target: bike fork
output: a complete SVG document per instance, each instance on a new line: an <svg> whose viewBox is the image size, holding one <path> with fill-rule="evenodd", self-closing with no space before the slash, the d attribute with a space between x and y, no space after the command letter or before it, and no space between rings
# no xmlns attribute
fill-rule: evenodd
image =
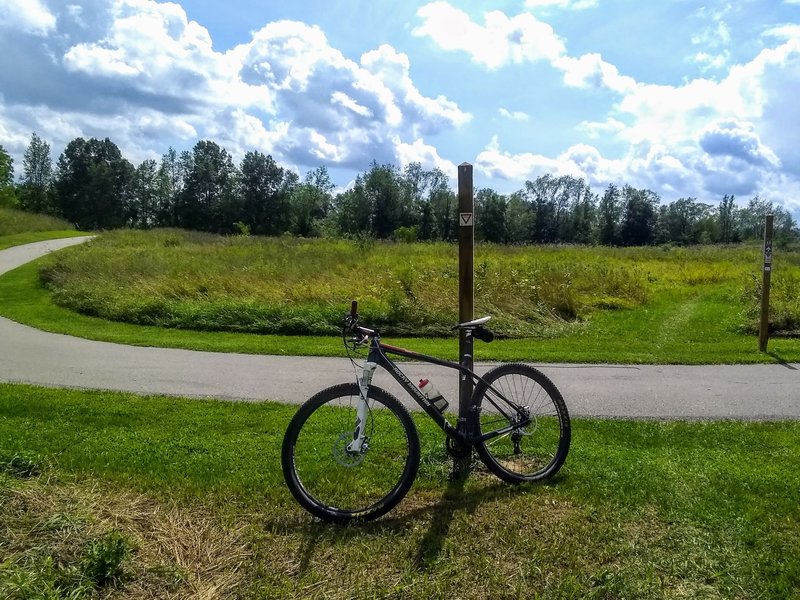
<svg viewBox="0 0 800 600"><path fill-rule="evenodd" d="M347 452L358 453L362 452L365 440L364 432L369 410L367 402L369 388L375 371L377 367L377 363L368 361L364 365L362 375L359 381L359 399L357 404L356 419L353 434L353 441L348 444L347 448Z"/></svg>

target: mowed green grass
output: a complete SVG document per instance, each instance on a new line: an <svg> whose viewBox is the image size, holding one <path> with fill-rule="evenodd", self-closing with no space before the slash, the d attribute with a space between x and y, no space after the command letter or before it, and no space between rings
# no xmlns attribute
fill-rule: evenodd
<svg viewBox="0 0 800 600"><path fill-rule="evenodd" d="M388 340L428 353L456 359L458 342L449 328L457 319L456 246L441 244L360 244L344 241L220 237L174 231L105 233L98 241L62 252L0 278L0 314L51 331L122 343L253 353L308 355L341 355L337 326L352 297L359 299L363 322L381 328ZM772 337L768 354L759 353L753 327L758 314L757 284L760 280L760 251L758 247L643 248L533 247L532 248L476 247L476 315L493 314L492 329L508 336L491 344L476 343L477 359L546 362L666 363L679 364L748 363L800 360L800 339ZM800 253L776 250L772 311L788 328L800 310L800 293L795 293L800 277ZM289 336L286 332L305 329L319 333ZM52 293L43 288L37 272L42 271ZM409 330L429 337L408 337Z"/></svg>
<svg viewBox="0 0 800 600"><path fill-rule="evenodd" d="M0 391L0 517L5 532L0 545L0 590L34 590L65 580L71 564L84 568L87 543L115 535L131 550L122 565L125 576L117 586L117 597L197 593L214 588L214 597L397 598L792 598L800 594L800 422L674 422L574 419L572 448L565 467L551 483L516 487L502 484L477 465L465 484L450 483L442 436L423 415L416 415L422 439L422 470L408 497L392 513L372 524L345 528L318 523L296 506L281 479L279 453L283 432L296 407L271 403L247 404L1 384Z"/></svg>

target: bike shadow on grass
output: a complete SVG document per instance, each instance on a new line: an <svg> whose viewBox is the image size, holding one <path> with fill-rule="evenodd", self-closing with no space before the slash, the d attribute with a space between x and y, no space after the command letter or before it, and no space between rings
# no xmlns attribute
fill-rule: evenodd
<svg viewBox="0 0 800 600"><path fill-rule="evenodd" d="M332 543L340 543L375 537L407 533L421 521L428 523L427 529L420 540L412 561L416 569L421 572L431 571L441 554L452 526L460 514L474 515L481 505L508 498L529 495L534 496L559 484L566 476L560 473L547 482L531 484L513 485L499 481L476 463L470 470L468 477L452 477L439 497L428 492L411 493L392 512L376 521L345 526L328 524L315 519L304 513L297 517L283 520L278 527L283 531L291 530L303 540L297 553L295 574L301 576L308 572L317 548Z"/></svg>

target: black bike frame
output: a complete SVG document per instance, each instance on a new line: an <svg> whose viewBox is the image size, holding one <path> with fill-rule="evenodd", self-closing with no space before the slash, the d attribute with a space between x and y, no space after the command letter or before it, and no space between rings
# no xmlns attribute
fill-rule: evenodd
<svg viewBox="0 0 800 600"><path fill-rule="evenodd" d="M476 381L486 382L473 371L462 365L402 348L381 343L378 335L372 335L367 361L382 367L391 374L394 378L447 435L469 445L485 441L513 431L515 428L524 427L529 424L530 418L522 413L519 407L490 385L486 387L491 390L517 411L521 419L512 425L477 436L474 434L478 430L475 426L479 411L476 402L477 398L474 393L470 403L470 411L467 434L460 432L448 422L443 413L436 409L425 395L386 354L392 354L456 370ZM499 405L487 395L488 400L501 415L514 422L513 418Z"/></svg>

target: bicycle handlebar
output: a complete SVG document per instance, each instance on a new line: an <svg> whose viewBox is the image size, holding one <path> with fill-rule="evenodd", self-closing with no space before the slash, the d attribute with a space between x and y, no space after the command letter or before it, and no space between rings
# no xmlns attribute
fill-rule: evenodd
<svg viewBox="0 0 800 600"><path fill-rule="evenodd" d="M357 313L358 304L358 300L352 300L349 314L345 316L345 330L349 329L350 332L360 334L362 338L359 343L364 343L367 337L375 335L376 331L368 328L362 327L358 324L358 311ZM485 328L481 325L473 329L473 336L487 343L492 342L495 336L493 332Z"/></svg>

